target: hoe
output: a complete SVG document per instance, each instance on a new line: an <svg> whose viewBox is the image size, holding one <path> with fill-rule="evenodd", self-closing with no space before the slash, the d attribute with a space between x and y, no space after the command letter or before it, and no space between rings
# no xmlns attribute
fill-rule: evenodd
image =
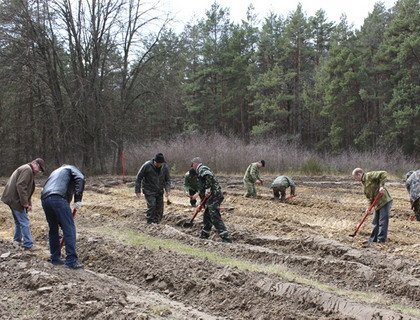
<svg viewBox="0 0 420 320"><path fill-rule="evenodd" d="M184 222L183 227L191 227L193 226L193 222L198 213L200 212L206 203L210 195L209 195L207 196L206 196L197 208L194 213L190 221L188 222Z"/></svg>
<svg viewBox="0 0 420 320"><path fill-rule="evenodd" d="M356 227L356 228L353 234L351 234L348 236L355 237L360 228L370 214L371 214L372 210L377 203L381 197L383 193L381 192L379 193L378 193L376 197L368 209L366 210L364 215Z"/></svg>

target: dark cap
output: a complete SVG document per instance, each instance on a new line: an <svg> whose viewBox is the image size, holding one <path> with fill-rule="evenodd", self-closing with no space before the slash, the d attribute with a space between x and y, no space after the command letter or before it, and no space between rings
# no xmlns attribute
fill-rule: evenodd
<svg viewBox="0 0 420 320"><path fill-rule="evenodd" d="M265 160L261 160L260 163L261 161L262 167L265 167Z"/></svg>
<svg viewBox="0 0 420 320"><path fill-rule="evenodd" d="M41 158L36 158L34 161L38 164L42 172L45 172L45 163L43 159Z"/></svg>
<svg viewBox="0 0 420 320"><path fill-rule="evenodd" d="M166 162L162 153L159 153L155 155L154 161L157 163L164 163Z"/></svg>

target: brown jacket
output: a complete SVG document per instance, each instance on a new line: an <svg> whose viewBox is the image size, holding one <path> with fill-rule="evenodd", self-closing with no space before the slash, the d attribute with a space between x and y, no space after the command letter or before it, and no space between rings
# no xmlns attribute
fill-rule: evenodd
<svg viewBox="0 0 420 320"><path fill-rule="evenodd" d="M5 187L1 200L12 208L20 211L24 210L24 206L28 206L31 205L31 198L35 188L34 173L30 164L25 164L16 169L11 176L8 181Z"/></svg>

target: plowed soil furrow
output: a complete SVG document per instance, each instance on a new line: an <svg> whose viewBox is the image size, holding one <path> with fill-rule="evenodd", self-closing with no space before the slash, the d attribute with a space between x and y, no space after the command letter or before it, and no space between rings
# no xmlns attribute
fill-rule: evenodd
<svg viewBox="0 0 420 320"><path fill-rule="evenodd" d="M362 246L371 231L370 217L355 238L349 237L368 205L358 182L342 177L296 177L298 196L287 203L273 202L268 180L275 177L264 177L265 185L258 188L258 198L243 198L242 177L219 176L225 195L222 216L232 236L233 244L222 243L214 229L209 240L198 239L202 218L200 212L191 228L182 227L191 217L194 211L182 189L182 177L173 177L172 205L165 205L164 219L160 225L146 225L144 215L146 201L134 197L133 178L98 177L88 180L83 207L76 218L78 233L78 254L87 269L74 271L52 266L47 262L47 226L39 201L39 188L34 195L34 212L30 214L32 229L37 244L42 250L28 254L10 243L13 221L7 207L0 207L0 281L2 281L0 303L0 319L53 319L57 312L68 318L117 319L271 319L420 319L420 223L407 220L411 216L406 191L401 182L396 180L389 183L389 189L394 199L391 215L388 241L385 245ZM56 310L42 301L48 301L61 306ZM24 308L20 308L13 302L17 299L23 302Z"/></svg>

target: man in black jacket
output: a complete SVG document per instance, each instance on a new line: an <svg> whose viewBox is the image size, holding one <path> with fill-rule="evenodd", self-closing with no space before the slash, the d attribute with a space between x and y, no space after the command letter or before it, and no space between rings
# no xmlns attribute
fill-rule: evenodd
<svg viewBox="0 0 420 320"><path fill-rule="evenodd" d="M55 265L65 264L66 267L73 269L83 268L83 264L79 262L76 252L76 229L70 204L74 196L74 209L80 209L82 200L85 182L85 177L77 167L70 165L63 165L51 173L44 186L41 196L42 205L49 225L49 242L51 258L51 263ZM62 227L66 251L66 256L65 263L61 259L61 251L59 233L59 227Z"/></svg>
<svg viewBox="0 0 420 320"><path fill-rule="evenodd" d="M155 223L158 224L162 220L164 205L163 201L164 191L166 192L167 201L169 204L170 181L169 168L165 161L164 157L162 153L158 153L153 159L145 162L140 169L136 177L135 192L137 197L140 197L142 192L144 193L148 208L146 212L147 224Z"/></svg>

